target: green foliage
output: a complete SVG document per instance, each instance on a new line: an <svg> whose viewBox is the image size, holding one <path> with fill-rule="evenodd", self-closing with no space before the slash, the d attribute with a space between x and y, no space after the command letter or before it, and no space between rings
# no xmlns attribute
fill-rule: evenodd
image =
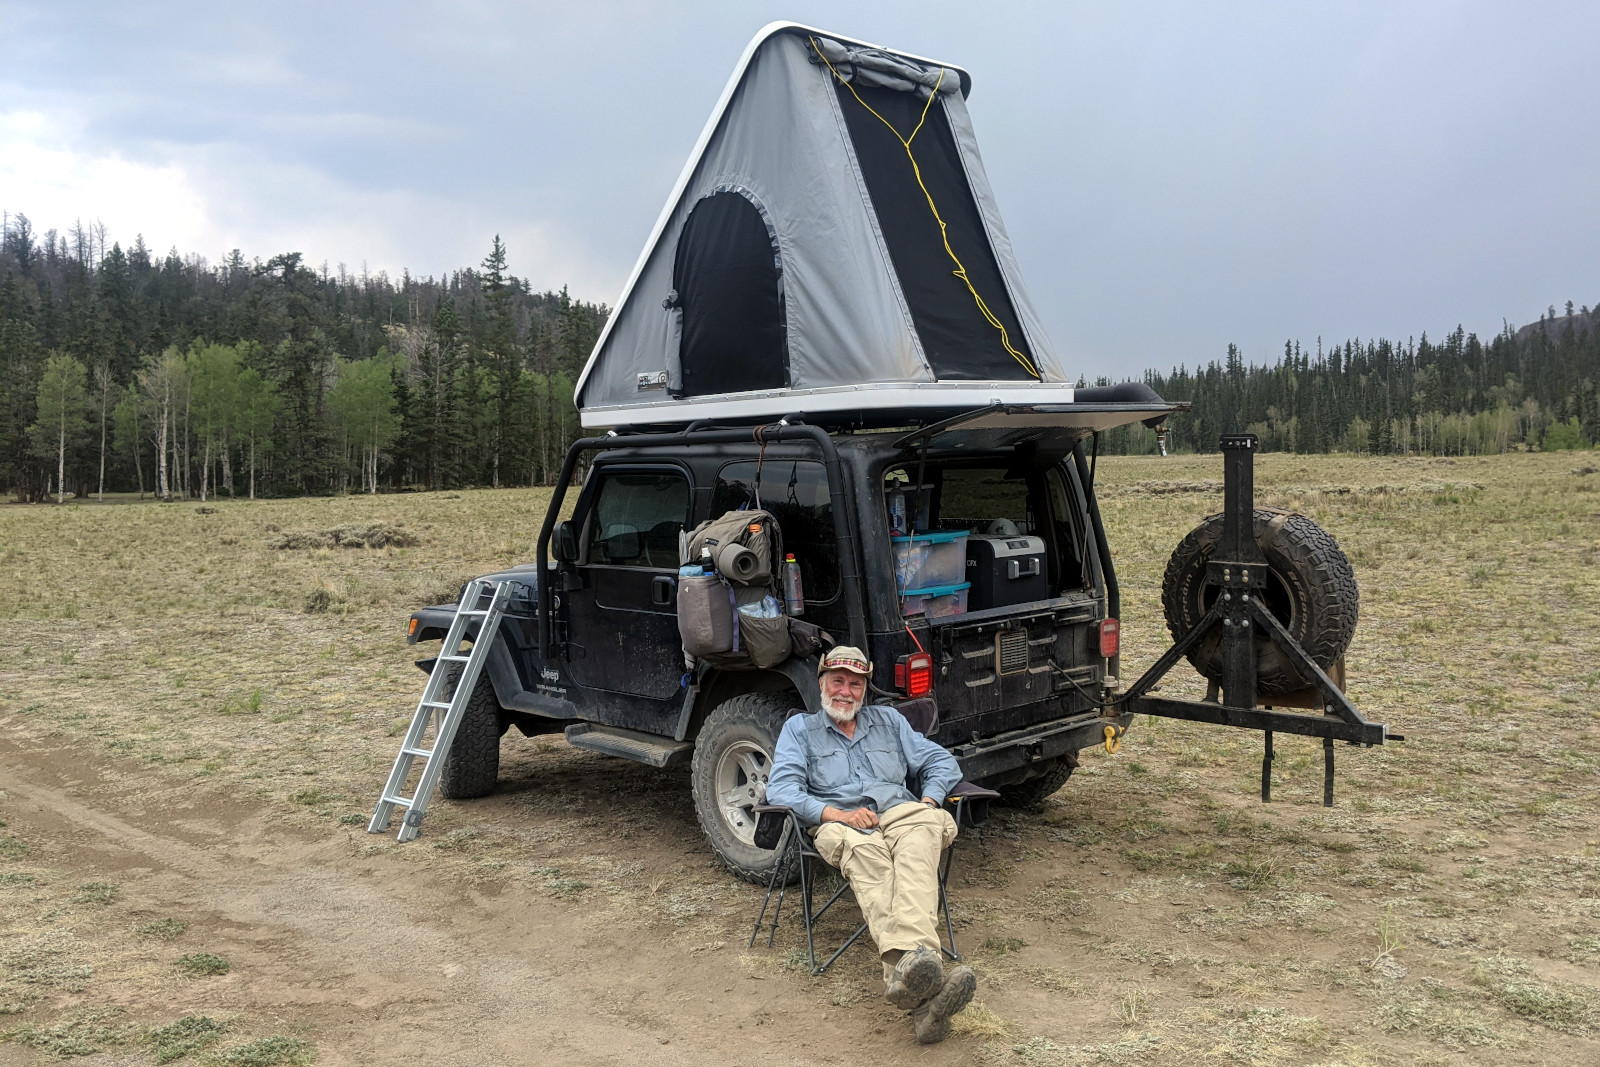
<svg viewBox="0 0 1600 1067"><path fill-rule="evenodd" d="M96 384L91 425L86 366L109 371L106 488L184 499L222 493L250 496L549 482L569 443L579 433L571 389L608 313L605 306L573 300L566 291L538 293L509 272L509 250L497 236L483 265L438 279L338 274L310 269L296 252L250 262L236 250L214 267L176 256L154 258L139 240L128 250L117 244L97 260L62 243L44 247L26 216L13 215L0 239L0 485L24 500L42 500L48 484L62 497L98 484L100 391Z"/></svg>
<svg viewBox="0 0 1600 1067"><path fill-rule="evenodd" d="M230 964L222 957L209 953L198 953L181 956L174 965L185 974L196 977L226 975L230 969Z"/></svg>
<svg viewBox="0 0 1600 1067"><path fill-rule="evenodd" d="M312 1063L315 1053L313 1046L300 1039L274 1035L263 1040L230 1048L221 1055L221 1062L239 1067L276 1067L280 1065L300 1065Z"/></svg>
<svg viewBox="0 0 1600 1067"><path fill-rule="evenodd" d="M135 932L143 936L154 937L164 940L173 940L182 935L186 929L186 923L180 920L172 918L165 918L141 924L135 928Z"/></svg>
<svg viewBox="0 0 1600 1067"><path fill-rule="evenodd" d="M1590 446L1576 416L1562 421L1552 422L1545 432L1541 444L1542 450L1549 451L1584 449Z"/></svg>
<svg viewBox="0 0 1600 1067"><path fill-rule="evenodd" d="M113 902L120 894L120 888L111 883L96 881L80 884L71 899L75 903L99 904L104 905Z"/></svg>
<svg viewBox="0 0 1600 1067"><path fill-rule="evenodd" d="M227 1024L204 1016L186 1016L168 1025L151 1029L146 1035L145 1042L153 1046L156 1064L165 1064L181 1058L214 1044L227 1030Z"/></svg>

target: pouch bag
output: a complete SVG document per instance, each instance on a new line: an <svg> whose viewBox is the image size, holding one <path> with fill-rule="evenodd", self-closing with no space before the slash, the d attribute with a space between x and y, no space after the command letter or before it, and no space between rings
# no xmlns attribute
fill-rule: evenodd
<svg viewBox="0 0 1600 1067"><path fill-rule="evenodd" d="M677 601L678 626L685 651L694 656L704 656L730 652L734 645L734 612L729 593L729 588L718 576L684 577L678 580Z"/></svg>
<svg viewBox="0 0 1600 1067"><path fill-rule="evenodd" d="M739 630L739 644L755 667L764 668L775 666L790 656L789 616L781 614L771 618L756 617L739 613L736 620ZM771 594L767 589L760 587L745 587L734 590L739 604L757 604Z"/></svg>

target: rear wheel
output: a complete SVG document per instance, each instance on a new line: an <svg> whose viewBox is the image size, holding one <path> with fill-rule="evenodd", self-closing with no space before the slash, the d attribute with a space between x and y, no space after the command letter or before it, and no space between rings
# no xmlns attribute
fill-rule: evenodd
<svg viewBox="0 0 1600 1067"><path fill-rule="evenodd" d="M693 799L698 820L713 850L727 867L742 879L765 885L782 851L757 848L754 841L758 817L754 807L764 803L776 742L796 698L791 694L755 693L734 697L717 706L708 716L696 740L691 775Z"/></svg>
<svg viewBox="0 0 1600 1067"><path fill-rule="evenodd" d="M1076 753L1070 753L1057 758L1050 767L1040 774L1015 783L993 786L1001 795L1002 801L1009 806L1021 808L1031 808L1042 804L1045 799L1059 790L1069 779L1079 762Z"/></svg>
<svg viewBox="0 0 1600 1067"><path fill-rule="evenodd" d="M509 723L502 722L499 704L489 677L482 673L475 686L443 765L438 785L442 796L451 799L470 799L489 795L497 784L500 740Z"/></svg>

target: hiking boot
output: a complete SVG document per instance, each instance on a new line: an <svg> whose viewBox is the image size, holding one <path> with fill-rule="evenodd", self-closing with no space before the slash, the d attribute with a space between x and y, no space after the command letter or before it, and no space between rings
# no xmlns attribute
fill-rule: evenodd
<svg viewBox="0 0 1600 1067"><path fill-rule="evenodd" d="M904 954L894 968L884 996L895 1007L912 1011L925 1003L940 990L944 977L942 964L939 953L924 945Z"/></svg>
<svg viewBox="0 0 1600 1067"><path fill-rule="evenodd" d="M970 967L960 966L947 973L942 987L927 1003L913 1012L913 1018L917 1040L923 1044L938 1043L947 1037L951 1028L951 1018L965 1008L972 999L976 988L976 976Z"/></svg>

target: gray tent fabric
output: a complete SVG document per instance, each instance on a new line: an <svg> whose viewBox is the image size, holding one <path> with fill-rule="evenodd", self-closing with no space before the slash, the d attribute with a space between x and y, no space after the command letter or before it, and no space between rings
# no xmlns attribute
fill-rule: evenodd
<svg viewBox="0 0 1600 1067"><path fill-rule="evenodd" d="M981 162L964 99L969 77L958 69L788 24L773 24L751 41L578 381L575 397L584 427L679 423L703 417L762 417L874 407L975 407L990 403L1072 402L1072 388L1026 291ZM929 362L842 109L886 89L906 93L940 111L959 158L960 180L976 208L969 241L987 242L1005 292L982 294L985 302L1013 309L1032 368L1022 381L939 380ZM776 273L788 386L719 392L701 380L686 390L682 345L697 343L683 329L685 312L673 278L700 268L678 248L687 223L703 200L734 190L755 209L776 247ZM971 330L972 350L991 353L1001 344L999 331L985 326ZM771 322L751 324L753 346L771 350ZM724 356L741 326L736 320L716 332ZM911 265L956 276L949 261ZM704 294L713 264L702 264L695 290ZM838 87L842 81L861 88L855 98ZM712 250L726 246L696 238L696 245ZM952 280L952 301L968 291ZM759 302L769 315L774 302L764 296ZM920 223L939 226L931 211ZM911 150L924 151L920 132ZM897 205L908 218L908 201Z"/></svg>

